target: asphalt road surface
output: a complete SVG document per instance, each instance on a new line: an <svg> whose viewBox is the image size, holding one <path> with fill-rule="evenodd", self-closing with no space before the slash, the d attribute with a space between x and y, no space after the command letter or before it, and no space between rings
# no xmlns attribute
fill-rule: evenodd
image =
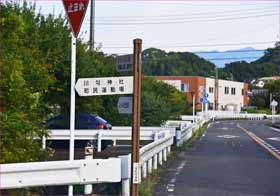
<svg viewBox="0 0 280 196"><path fill-rule="evenodd" d="M268 138L276 138L280 137L280 130L271 129L268 125L268 121L219 121L211 124L205 132L194 144L191 148L184 152L180 153L179 157L172 162L162 173L160 182L156 186L153 195L167 195L172 196L178 195L201 196L205 195L210 196L251 196L280 195L280 161L267 150L246 134L245 131L237 127L238 123L242 127L253 133L258 137L272 146L277 150L280 150L280 140Z"/></svg>

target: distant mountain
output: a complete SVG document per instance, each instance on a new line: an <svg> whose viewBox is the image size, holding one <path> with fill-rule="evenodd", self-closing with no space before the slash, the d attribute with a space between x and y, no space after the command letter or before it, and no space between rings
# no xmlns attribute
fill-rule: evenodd
<svg viewBox="0 0 280 196"><path fill-rule="evenodd" d="M219 74L224 76L222 77L226 78L228 77L232 77L236 80L241 81L245 81L249 82L250 80L262 77L267 77L271 76L280 75L280 57L279 59L280 44L276 42L275 47L266 49L264 55L260 58L254 61L249 63L244 61L240 61L234 62L227 64L224 68L220 68L219 70Z"/></svg>
<svg viewBox="0 0 280 196"><path fill-rule="evenodd" d="M264 51L262 50L258 50L251 47L247 47L237 50L232 50L220 52L218 51L205 51L193 52L197 55L213 63L217 66L221 68L225 66L225 64L238 61L245 61L249 63L258 59L264 55Z"/></svg>

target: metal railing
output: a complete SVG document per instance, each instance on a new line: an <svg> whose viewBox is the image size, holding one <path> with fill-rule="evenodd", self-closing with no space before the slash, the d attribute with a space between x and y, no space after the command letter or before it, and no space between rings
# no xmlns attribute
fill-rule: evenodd
<svg viewBox="0 0 280 196"><path fill-rule="evenodd" d="M91 184L105 182L121 182L121 162L120 158L110 158L108 159L97 159L85 160L63 161L37 162L25 163L3 164L0 165L1 169L0 177L1 181L0 189L10 189L30 187L43 186L50 186L76 184Z"/></svg>
<svg viewBox="0 0 280 196"><path fill-rule="evenodd" d="M60 185L79 184L84 184L86 185L103 182L118 182L122 181L122 194L126 196L129 195L130 175L130 160L131 154L117 158L103 159L92 159L68 161L35 162L29 163L4 164L0 165L1 169L0 178L2 179L0 189L7 189L40 186ZM185 121L180 121L172 122L174 127L141 127L141 133L140 140L153 140L153 142L143 146L140 150L140 165L139 176L145 178L148 174L157 169L158 165L162 165L167 159L168 155L171 151L171 147L174 143L174 140L179 132L181 136L179 141L175 141L181 144L185 141L189 139L193 134L206 120L202 119L197 122L192 124ZM75 139L87 140L96 139L101 142L102 139L130 140L131 136L131 127L116 127L111 130L77 130L75 134ZM69 140L69 130L50 130L50 137L47 139L54 139ZM179 127L174 133L176 126L176 122Z"/></svg>

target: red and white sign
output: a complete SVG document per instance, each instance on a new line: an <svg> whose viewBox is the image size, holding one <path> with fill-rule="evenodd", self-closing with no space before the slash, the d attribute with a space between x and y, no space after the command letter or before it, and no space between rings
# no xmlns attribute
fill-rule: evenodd
<svg viewBox="0 0 280 196"><path fill-rule="evenodd" d="M69 21L72 29L72 31L76 39L79 33L80 29L82 23L88 6L89 0L62 0Z"/></svg>

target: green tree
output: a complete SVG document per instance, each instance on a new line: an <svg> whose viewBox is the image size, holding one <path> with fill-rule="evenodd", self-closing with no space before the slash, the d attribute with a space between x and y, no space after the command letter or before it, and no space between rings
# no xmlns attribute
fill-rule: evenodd
<svg viewBox="0 0 280 196"><path fill-rule="evenodd" d="M2 95L4 106L4 111L1 115L1 121L0 123L2 134L0 143L1 149L0 163L35 161L45 159L47 155L47 151L42 149L40 140L34 140L34 138L40 138L47 134L42 123L46 116L43 115L41 108L41 99L44 95L48 87L53 81L51 77L47 74L50 65L44 62L39 56L43 56L34 40L26 40L26 35L36 29L34 23L30 22L28 16L34 15L34 7L28 8L26 3L20 8L17 4L8 3L4 4L0 4L1 8L1 22L3 28L0 37L3 52L1 62L3 73L3 78L1 82L2 90Z"/></svg>
<svg viewBox="0 0 280 196"><path fill-rule="evenodd" d="M275 81L268 83L263 87L269 90L269 94L270 93L272 94L274 99L278 102L278 105L277 110L279 114L280 111L280 80L275 80Z"/></svg>
<svg viewBox="0 0 280 196"><path fill-rule="evenodd" d="M150 48L143 51L143 70L144 74L149 76L168 75L184 76L189 75L208 76L212 76L215 74L214 69L215 65L203 59L192 53L186 52L172 52L166 53L165 51L154 48Z"/></svg>

